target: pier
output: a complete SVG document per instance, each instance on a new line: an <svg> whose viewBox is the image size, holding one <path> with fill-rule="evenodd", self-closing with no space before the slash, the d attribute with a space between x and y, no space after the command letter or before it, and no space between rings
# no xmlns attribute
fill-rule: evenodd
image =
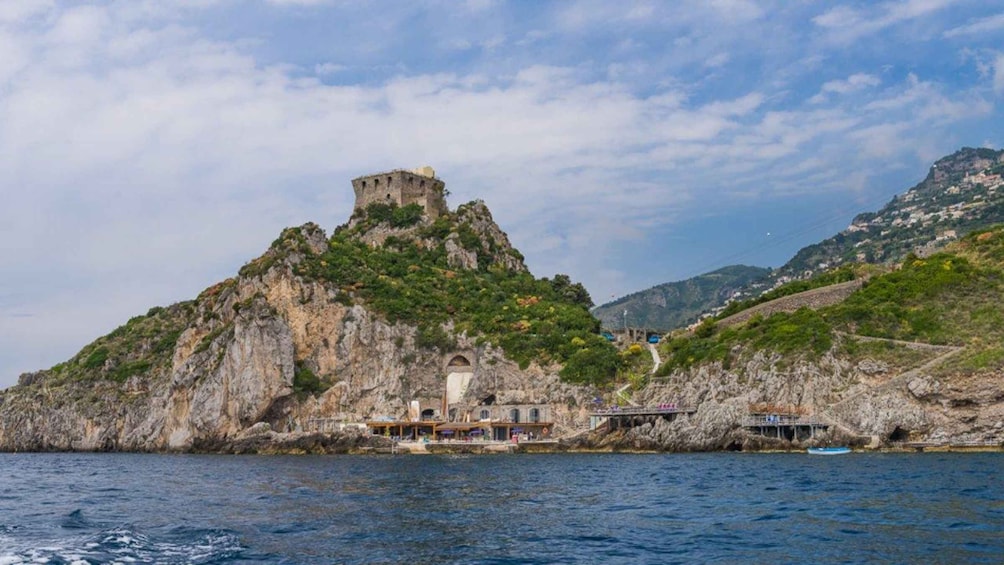
<svg viewBox="0 0 1004 565"><path fill-rule="evenodd" d="M815 418L791 414L752 414L743 419L742 425L745 429L751 432L765 437L781 439L792 441L800 441L815 438L816 434L828 430L829 424Z"/></svg>
<svg viewBox="0 0 1004 565"><path fill-rule="evenodd" d="M631 428L654 422L660 419L671 422L684 415L689 415L695 413L696 409L678 406L674 404L666 404L657 406L615 407L590 412L590 430L594 430L606 423L609 431L624 428Z"/></svg>

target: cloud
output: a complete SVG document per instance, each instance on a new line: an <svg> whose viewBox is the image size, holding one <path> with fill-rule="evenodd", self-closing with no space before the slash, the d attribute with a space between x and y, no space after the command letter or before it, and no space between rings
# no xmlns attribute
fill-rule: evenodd
<svg viewBox="0 0 1004 565"><path fill-rule="evenodd" d="M0 14L0 66L0 254L4 259L4 288L0 289L0 339L7 346L0 362L0 385L10 383L13 373L62 361L89 340L155 305L192 297L262 252L282 227L315 220L329 229L348 218L353 198L347 180L363 173L431 163L454 193L451 205L482 197L538 275L568 272L600 298L685 265L689 249L662 245L658 237L681 222L709 214L740 213L749 202L848 190L867 185L867 171L885 172L915 159L913 146L946 147L956 124L995 114L984 79L977 85L961 83L952 68L950 80L861 73L885 61L846 61L843 49L827 48L796 32L810 17L795 9L766 19L755 3L636 4L628 8L604 2L535 7L546 32L512 24L526 13L495 14L512 6L494 3L457 16L449 2L426 15L441 27L398 26L416 15L409 10L390 13L387 38L376 34L361 57L356 36L331 34L330 44L293 48L299 37L270 38L303 19L297 6L270 6L264 32L230 36L203 18L227 17L228 1L206 11L169 9L162 3L40 3L3 4ZM317 10L332 21L363 25L385 8L333 2ZM830 26L872 14L849 8L820 16ZM999 94L1004 66L998 56L992 78ZM446 50L455 39L483 49ZM620 258L639 253L648 257L641 267ZM815 87L822 68L837 79ZM498 27L478 27L485 18Z"/></svg>
<svg viewBox="0 0 1004 565"><path fill-rule="evenodd" d="M881 80L876 76L864 73L856 73L851 75L846 79L829 81L823 84L819 93L809 100L812 103L817 104L826 100L828 94L832 93L844 95L858 91L881 84Z"/></svg>
<svg viewBox="0 0 1004 565"><path fill-rule="evenodd" d="M953 38L971 35L978 35L993 32L1004 29L1004 13L1002 13L974 21L962 26L955 27L944 32L943 36L947 38Z"/></svg>
<svg viewBox="0 0 1004 565"><path fill-rule="evenodd" d="M54 6L54 0L6 0L0 4L0 25L19 23L24 21L50 12Z"/></svg>
<svg viewBox="0 0 1004 565"><path fill-rule="evenodd" d="M860 37L873 34L891 26L928 16L946 8L956 2L956 0L906 0L880 3L864 8L855 8L845 5L837 5L824 13L812 18L813 23L829 32L832 39L840 43L850 42Z"/></svg>
<svg viewBox="0 0 1004 565"><path fill-rule="evenodd" d="M331 4L336 0L265 0L267 3L279 6L318 6L327 4Z"/></svg>

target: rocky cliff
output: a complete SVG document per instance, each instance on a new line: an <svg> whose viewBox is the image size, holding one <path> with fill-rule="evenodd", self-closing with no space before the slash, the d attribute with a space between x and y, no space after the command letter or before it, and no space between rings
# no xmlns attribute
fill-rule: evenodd
<svg viewBox="0 0 1004 565"><path fill-rule="evenodd" d="M999 305L1004 298L1004 228L998 227L965 236L941 253L924 258L910 257L894 271L860 282L857 289L837 284L840 301L827 300L798 310L764 307L732 325L703 326L691 334L677 336L661 346L664 362L659 371L635 391L634 401L646 405L669 403L696 408L695 416L670 422L662 421L590 440L603 446L692 450L791 446L743 430L743 416L762 406L764 411L816 419L830 425L829 439L877 447L918 445L981 447L1004 447L1004 340ZM812 298L817 289L800 295Z"/></svg>
<svg viewBox="0 0 1004 565"><path fill-rule="evenodd" d="M246 265L238 276L208 288L195 300L149 311L84 348L76 357L51 369L23 375L18 385L0 393L0 450L161 450L228 449L241 442L300 445L311 432L374 417L406 418L412 401L439 410L449 363L460 356L474 373L460 404L473 407L490 395L496 403L550 403L557 433L585 422L584 407L595 392L590 387L568 384L559 377L561 351L505 349L495 324L518 336L554 312L563 313L556 332L587 332L595 322L583 306L549 297L550 281L533 278L480 201L434 221L389 207L360 212L331 238L314 224L286 230L264 255ZM363 440L348 432L337 448L347 449ZM449 298L459 294L452 285L465 285L464 301Z"/></svg>

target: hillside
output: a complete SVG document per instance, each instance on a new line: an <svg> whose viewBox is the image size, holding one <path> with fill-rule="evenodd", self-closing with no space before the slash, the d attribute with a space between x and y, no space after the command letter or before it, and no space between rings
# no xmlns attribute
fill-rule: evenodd
<svg viewBox="0 0 1004 565"><path fill-rule="evenodd" d="M655 378L635 396L648 401L671 398L677 401L734 406L738 403L764 403L808 411L858 435L871 436L882 442L902 440L955 443L1000 444L1004 439L1004 314L999 307L1004 300L1004 226L971 233L939 252L923 258L910 254L894 271L872 276L860 289L836 305L756 317L734 327L703 325L692 335L674 338L661 346L664 362Z"/></svg>
<svg viewBox="0 0 1004 565"><path fill-rule="evenodd" d="M667 330L687 326L704 313L721 314L727 304L724 315L735 313L742 302L747 307L760 299L761 294L784 287L791 291L791 284L812 279L842 266L860 271L862 264L896 263L908 253L929 254L972 231L1004 222L1004 150L968 147L935 161L925 179L902 194L895 197L879 211L859 214L845 230L820 242L802 248L787 262L777 269L766 270L758 277L754 267L729 267L684 281L662 284L618 299L593 310L607 327L618 327L624 323L623 312L627 309L629 325Z"/></svg>
<svg viewBox="0 0 1004 565"><path fill-rule="evenodd" d="M753 288L765 280L771 269L737 265L727 267L686 280L662 284L624 297L595 308L592 313L608 328L619 328L625 324L624 314L627 310L627 325L634 327L642 327L665 331L684 326L696 321L700 314L725 303L740 289Z"/></svg>
<svg viewBox="0 0 1004 565"><path fill-rule="evenodd" d="M412 405L444 419L446 374L460 369L463 386L450 389L449 416L463 414L481 404L547 404L556 429L582 426L585 407L596 391L588 385L610 382L625 363L621 355L597 334L600 324L587 312L592 303L584 288L561 274L551 279L532 277L483 202L471 202L450 213L442 203L433 219L420 204L369 203L329 237L314 223L284 230L264 255L245 265L235 277L209 287L194 300L148 311L83 348L76 356L47 370L22 375L17 385L0 393L0 450L161 450L226 449L238 442L280 432L291 438L320 429L320 422L357 422L376 417L406 418ZM366 438L347 435L337 449L347 449ZM393 172L398 182L427 178L408 172Z"/></svg>
<svg viewBox="0 0 1004 565"><path fill-rule="evenodd" d="M854 262L873 263L896 262L909 252L927 253L973 230L1004 222L1004 188L1001 176L1004 171L1004 152L981 148L964 148L935 162L924 180L892 200L878 211L859 214L846 229L832 237L799 250L795 256L772 274L775 280L802 278L838 265Z"/></svg>

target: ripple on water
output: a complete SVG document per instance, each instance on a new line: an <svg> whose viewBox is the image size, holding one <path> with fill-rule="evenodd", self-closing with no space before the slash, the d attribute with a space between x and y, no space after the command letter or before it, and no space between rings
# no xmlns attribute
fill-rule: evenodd
<svg viewBox="0 0 1004 565"><path fill-rule="evenodd" d="M1004 549L997 526L1004 518L1004 485L993 479L1004 465L1001 454L948 457L861 455L830 462L791 455L577 455L470 457L260 457L39 454L0 457L5 492L17 499L0 498L0 565L31 563L350 563L569 563L796 562L810 557L815 562L999 562Z"/></svg>

